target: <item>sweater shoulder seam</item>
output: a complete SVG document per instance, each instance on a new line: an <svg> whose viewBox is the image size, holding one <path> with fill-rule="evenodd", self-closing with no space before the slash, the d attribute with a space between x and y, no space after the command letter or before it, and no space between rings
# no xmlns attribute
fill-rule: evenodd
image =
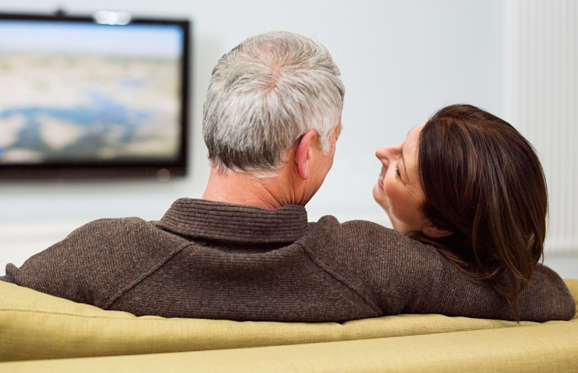
<svg viewBox="0 0 578 373"><path fill-rule="evenodd" d="M329 265L318 258L314 257L304 245L297 243L302 249L311 262L312 262L324 272L326 273L338 282L343 286L347 288L360 298L363 302L375 312L379 315L382 315L383 313L381 309L369 299L358 291L355 287L351 285L337 273L331 269Z"/></svg>
<svg viewBox="0 0 578 373"><path fill-rule="evenodd" d="M191 242L186 242L179 246L176 250L154 265L147 271L143 272L143 274L123 287L104 304L102 308L104 309L108 309L124 295L129 291L163 267L167 263L175 256L181 252L186 247L191 245Z"/></svg>

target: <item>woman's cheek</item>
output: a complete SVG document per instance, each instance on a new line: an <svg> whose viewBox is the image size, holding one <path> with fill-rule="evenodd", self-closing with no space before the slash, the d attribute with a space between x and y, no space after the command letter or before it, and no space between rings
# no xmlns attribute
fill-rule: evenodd
<svg viewBox="0 0 578 373"><path fill-rule="evenodd" d="M391 204L395 204L395 200L397 199L399 193L398 188L395 184L396 181L391 179L391 177L386 177L384 181L384 192L387 197L390 201Z"/></svg>
<svg viewBox="0 0 578 373"><path fill-rule="evenodd" d="M405 201L404 194L402 188L403 188L398 180L390 180L390 182L386 183L384 189L389 201L389 206L392 214L396 216L398 219L405 220L406 217L404 211L404 207L407 207L407 201Z"/></svg>

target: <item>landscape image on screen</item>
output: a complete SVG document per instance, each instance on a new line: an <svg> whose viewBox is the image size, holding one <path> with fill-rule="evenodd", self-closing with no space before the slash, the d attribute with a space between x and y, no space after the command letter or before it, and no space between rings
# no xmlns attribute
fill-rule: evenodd
<svg viewBox="0 0 578 373"><path fill-rule="evenodd" d="M10 21L0 21L0 122L0 164L28 164L52 162L105 162L172 160L178 156L180 131L180 87L182 43L182 31L175 25L146 25L108 26L89 23Z"/></svg>

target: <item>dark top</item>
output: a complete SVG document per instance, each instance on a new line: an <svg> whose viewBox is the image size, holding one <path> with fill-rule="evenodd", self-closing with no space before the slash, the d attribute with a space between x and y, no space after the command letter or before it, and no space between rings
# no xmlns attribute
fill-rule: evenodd
<svg viewBox="0 0 578 373"><path fill-rule="evenodd" d="M243 320L314 321L340 321L402 313L435 313L487 318L511 319L511 310L506 301L488 287L472 283L433 247L422 244L376 224L364 221L339 222L329 215L314 223L308 223L305 208L291 205L274 210L189 199L178 199L159 221L148 222L139 218L103 219L89 223L72 232L67 238L26 261L20 269L9 263L4 280L78 302L88 303L106 309L127 311L137 315L158 315L168 317L192 317ZM571 319L575 311L574 302L563 281L550 269L539 265L520 299L520 315L523 320Z"/></svg>

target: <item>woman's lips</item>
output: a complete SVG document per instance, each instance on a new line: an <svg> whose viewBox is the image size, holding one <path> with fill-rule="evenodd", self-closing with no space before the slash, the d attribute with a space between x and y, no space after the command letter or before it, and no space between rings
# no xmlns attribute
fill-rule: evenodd
<svg viewBox="0 0 578 373"><path fill-rule="evenodd" d="M378 184L380 188L380 189L384 190L383 177L380 175L378 179Z"/></svg>

